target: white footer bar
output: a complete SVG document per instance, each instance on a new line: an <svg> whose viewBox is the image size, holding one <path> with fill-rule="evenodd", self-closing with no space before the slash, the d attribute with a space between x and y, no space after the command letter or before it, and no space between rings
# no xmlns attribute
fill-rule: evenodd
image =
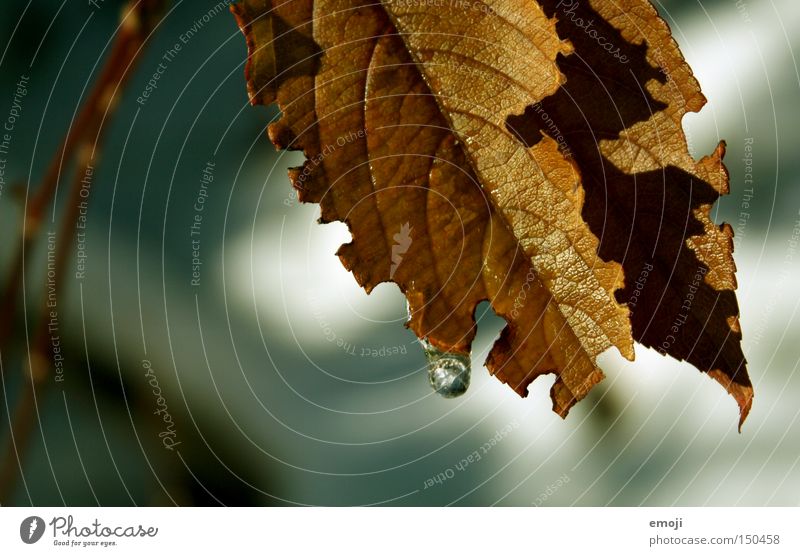
<svg viewBox="0 0 800 556"><path fill-rule="evenodd" d="M800 555L800 508L339 508L0 508L0 554L97 554L132 555L229 551L230 556L242 554L411 555L531 554L599 555L692 554Z"/></svg>

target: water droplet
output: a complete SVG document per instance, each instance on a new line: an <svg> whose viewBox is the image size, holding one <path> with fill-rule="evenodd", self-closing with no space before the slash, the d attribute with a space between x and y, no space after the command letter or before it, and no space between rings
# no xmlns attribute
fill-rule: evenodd
<svg viewBox="0 0 800 556"><path fill-rule="evenodd" d="M470 382L470 359L468 355L444 352L433 346L427 340L420 340L424 349L428 365L428 378L433 389L442 396L446 398L458 397L466 392Z"/></svg>

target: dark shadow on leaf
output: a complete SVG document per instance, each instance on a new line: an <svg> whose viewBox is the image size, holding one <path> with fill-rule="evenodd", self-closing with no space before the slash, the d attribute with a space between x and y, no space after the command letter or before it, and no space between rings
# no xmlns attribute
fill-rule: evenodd
<svg viewBox="0 0 800 556"><path fill-rule="evenodd" d="M631 45L584 1L568 13L554 0L541 1L546 15L558 18L557 34L571 41L575 50L570 56L560 55L557 62L567 81L555 94L507 121L508 128L530 147L538 142L544 133L559 141L565 156L571 157L579 168L586 197L582 215L600 241L599 254L602 259L619 261L625 270L625 288L617 292L618 301L629 303L634 338L644 345L690 363L720 381L740 403L743 421L748 411L750 386L738 328L738 306L733 290L717 290L703 279L709 269L686 244L689 237L704 235L703 225L693 214L700 206L713 204L720 196L713 186L674 166L636 174L623 173L601 154L599 142L604 139L618 139L621 132L635 123L649 120L653 114L667 107L651 97L645 85L653 79L665 84L665 75L646 61L647 44ZM615 46L626 63L599 46L596 38L581 27L591 20L596 34Z"/></svg>

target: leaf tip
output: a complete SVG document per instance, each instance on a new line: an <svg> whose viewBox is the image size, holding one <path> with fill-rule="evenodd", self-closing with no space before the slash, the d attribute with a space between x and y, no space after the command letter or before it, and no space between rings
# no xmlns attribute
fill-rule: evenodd
<svg viewBox="0 0 800 556"><path fill-rule="evenodd" d="M740 418L738 424L738 431L741 433L742 426L750 412L754 395L752 386L749 383L743 384L738 383L719 370L715 369L708 372L708 375L720 383L735 400L739 406L740 414Z"/></svg>
<svg viewBox="0 0 800 556"><path fill-rule="evenodd" d="M582 400L595 385L602 381L605 377L604 373L596 367L582 382L569 385L565 381L563 375L558 375L551 389L550 394L553 405L553 411L563 419L565 419L571 409L578 401Z"/></svg>

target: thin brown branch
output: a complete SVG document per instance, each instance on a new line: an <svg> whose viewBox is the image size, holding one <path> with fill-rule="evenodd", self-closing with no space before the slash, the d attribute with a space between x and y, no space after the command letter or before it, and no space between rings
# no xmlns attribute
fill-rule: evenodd
<svg viewBox="0 0 800 556"><path fill-rule="evenodd" d="M99 160L104 136L134 65L166 2L162 0L133 0L122 11L121 24L110 53L96 82L50 164L36 193L27 205L23 233L3 297L0 327L0 350L4 350L11 335L16 317L17 304L26 262L25 258L40 235L45 210L51 204L63 171L73 161L77 161L58 237L53 277L56 300L63 289L62 280L70 248L73 244L81 199L81 190L84 178ZM22 465L22 456L36 423L38 410L36 394L49 384L53 367L51 340L48 326L49 320L48 293L45 287L40 317L27 360L28 374L12 418L10 438L0 472L0 502L6 503L11 499Z"/></svg>

